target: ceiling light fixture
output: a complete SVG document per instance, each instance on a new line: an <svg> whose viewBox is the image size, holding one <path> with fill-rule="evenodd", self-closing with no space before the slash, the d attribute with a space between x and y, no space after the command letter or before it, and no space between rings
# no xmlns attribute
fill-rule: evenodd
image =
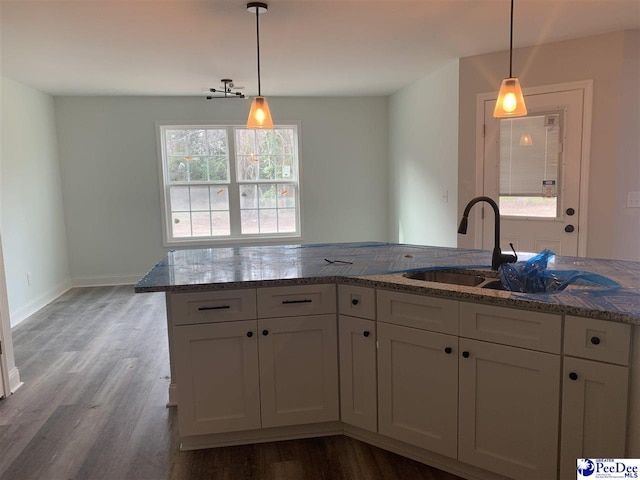
<svg viewBox="0 0 640 480"><path fill-rule="evenodd" d="M512 72L513 36L513 20L514 0L511 0L510 46L509 55L509 77L503 80L500 89L493 115L496 118L509 118L523 116L527 116L527 111L521 87L518 78L513 78Z"/></svg>
<svg viewBox="0 0 640 480"><path fill-rule="evenodd" d="M258 88L258 95L253 99L247 123L247 128L272 129L273 125L269 107L266 98L261 95L260 60L260 46L259 23L259 13L267 13L268 7L267 3L257 2L249 2L246 8L252 14L255 10L256 20L257 58Z"/></svg>
<svg viewBox="0 0 640 480"><path fill-rule="evenodd" d="M208 90L212 93L221 94L223 95L210 95L206 97L209 100L217 98L239 98L244 99L245 95L237 91L233 91L233 89L239 90L245 87L235 87L232 79L222 79L223 86L217 88L211 88Z"/></svg>

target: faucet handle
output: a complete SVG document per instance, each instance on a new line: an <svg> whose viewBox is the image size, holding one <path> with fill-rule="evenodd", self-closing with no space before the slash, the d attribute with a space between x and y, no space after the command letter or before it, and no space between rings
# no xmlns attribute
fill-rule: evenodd
<svg viewBox="0 0 640 480"><path fill-rule="evenodd" d="M518 256L514 247L513 243L509 243L510 246L512 250L514 255L514 259L513 262L516 262L518 258Z"/></svg>

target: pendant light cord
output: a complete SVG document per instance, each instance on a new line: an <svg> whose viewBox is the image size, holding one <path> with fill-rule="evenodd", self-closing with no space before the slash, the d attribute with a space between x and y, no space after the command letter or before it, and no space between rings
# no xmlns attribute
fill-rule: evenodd
<svg viewBox="0 0 640 480"><path fill-rule="evenodd" d="M261 96L261 91L260 68L260 46L259 23L259 8L260 7L256 6L256 27L257 49L257 61L258 83L258 96Z"/></svg>
<svg viewBox="0 0 640 480"><path fill-rule="evenodd" d="M514 6L514 0L511 0L511 8L510 29L510 48L509 69L509 78L512 78L512 64L513 42L513 28Z"/></svg>

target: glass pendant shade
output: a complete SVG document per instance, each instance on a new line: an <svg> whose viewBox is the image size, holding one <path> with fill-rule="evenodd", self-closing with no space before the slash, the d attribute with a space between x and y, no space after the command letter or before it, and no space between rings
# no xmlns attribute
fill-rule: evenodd
<svg viewBox="0 0 640 480"><path fill-rule="evenodd" d="M273 129L274 128L269 106L266 98L262 96L257 96L253 98L246 127L248 128Z"/></svg>
<svg viewBox="0 0 640 480"><path fill-rule="evenodd" d="M527 111L521 87L518 78L505 78L502 82L493 115L496 118L509 118L523 116L527 116Z"/></svg>
<svg viewBox="0 0 640 480"><path fill-rule="evenodd" d="M533 146L532 138L530 134L522 134L520 137L520 139L519 144L522 146Z"/></svg>

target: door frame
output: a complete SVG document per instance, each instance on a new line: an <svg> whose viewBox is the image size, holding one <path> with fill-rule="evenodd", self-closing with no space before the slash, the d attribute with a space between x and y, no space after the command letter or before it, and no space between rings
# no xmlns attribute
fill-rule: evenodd
<svg viewBox="0 0 640 480"><path fill-rule="evenodd" d="M580 169L579 192L578 247L578 257L586 257L587 247L588 212L590 156L593 92L593 80L580 81L523 88L523 96L552 93L557 93L572 90L583 90L583 112ZM484 105L486 101L497 100L497 92L477 93L476 106L476 169L475 188L476 196L484 195L484 146L485 142ZM482 223L481 210L476 208L474 223L474 248L482 249Z"/></svg>

